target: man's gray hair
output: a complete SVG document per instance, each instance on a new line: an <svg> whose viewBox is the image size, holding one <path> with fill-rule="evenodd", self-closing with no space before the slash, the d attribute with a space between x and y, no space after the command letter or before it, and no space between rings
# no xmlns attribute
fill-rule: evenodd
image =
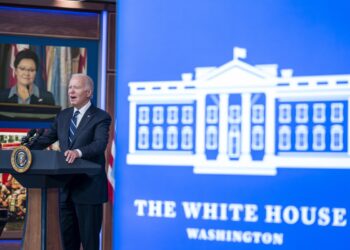
<svg viewBox="0 0 350 250"><path fill-rule="evenodd" d="M76 74L72 74L71 78L75 77L82 78L83 78L86 85L90 90L91 88L92 94L94 91L94 85L93 81L91 77L83 73L74 73Z"/></svg>

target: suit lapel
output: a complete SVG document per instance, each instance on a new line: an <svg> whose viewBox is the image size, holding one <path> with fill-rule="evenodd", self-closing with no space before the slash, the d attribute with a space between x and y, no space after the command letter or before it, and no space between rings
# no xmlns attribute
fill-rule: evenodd
<svg viewBox="0 0 350 250"><path fill-rule="evenodd" d="M13 95L13 96L6 101L6 102L13 103L18 103L18 96L17 95Z"/></svg>
<svg viewBox="0 0 350 250"><path fill-rule="evenodd" d="M33 104L39 104L38 98L34 95L31 95L30 98L30 103Z"/></svg>

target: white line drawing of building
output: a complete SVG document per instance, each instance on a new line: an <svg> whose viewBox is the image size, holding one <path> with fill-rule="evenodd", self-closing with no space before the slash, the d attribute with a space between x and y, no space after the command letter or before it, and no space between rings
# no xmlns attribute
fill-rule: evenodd
<svg viewBox="0 0 350 250"><path fill-rule="evenodd" d="M311 168L350 169L350 144L349 123L350 75L293 76L293 71L289 69L278 70L278 64L251 65L243 61L246 55L246 49L234 47L233 60L219 67L201 67L195 69L195 75L188 73L182 74L182 81L130 82L129 109L129 150L126 161L130 165L193 166L196 174L236 174L259 175L277 175L277 168Z"/></svg>

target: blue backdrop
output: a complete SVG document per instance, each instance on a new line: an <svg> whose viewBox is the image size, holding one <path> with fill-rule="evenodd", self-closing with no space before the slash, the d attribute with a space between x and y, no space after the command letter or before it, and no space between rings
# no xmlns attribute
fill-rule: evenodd
<svg viewBox="0 0 350 250"><path fill-rule="evenodd" d="M114 229L114 250L139 249L165 250L186 249L265 249L270 248L291 249L350 249L348 218L350 202L346 195L350 192L350 171L347 167L343 169L321 168L294 167L277 169L277 175L195 174L191 163L177 165L169 160L169 164L153 164L136 157L136 161L127 161L130 150L130 128L135 129L130 118L131 103L133 96L128 84L132 82L142 82L138 90L145 90L148 81L155 91L153 81L181 81L181 73L194 71L195 67L220 66L232 60L232 47L237 46L247 48L247 58L243 61L250 65L278 63L281 68L293 68L295 76L304 76L349 74L350 34L347 27L350 22L348 12L350 5L347 1L298 0L282 1L181 0L175 1L153 0L119 0L118 5L118 35L116 109L117 129L116 183ZM198 218L188 215L188 201L195 207L208 210L199 210ZM346 112L342 123L347 131L347 101L342 104ZM155 104L147 106L150 117L156 111L151 111ZM137 103L137 111L146 101ZM137 151L146 145L141 143L136 147ZM331 103L326 106L328 116L330 112ZM155 142L155 138L150 136L145 139ZM238 210L234 219L233 211L235 206ZM276 105L288 102L276 100ZM153 156L154 149L145 154ZM137 126L145 121L138 119ZM320 153L328 152L328 146ZM305 222L314 220L310 226ZM348 151L348 146L339 151ZM275 150L275 156L281 151ZM275 212L280 209L280 216ZM349 144L346 137L344 143ZM274 213L270 210L273 205Z"/></svg>

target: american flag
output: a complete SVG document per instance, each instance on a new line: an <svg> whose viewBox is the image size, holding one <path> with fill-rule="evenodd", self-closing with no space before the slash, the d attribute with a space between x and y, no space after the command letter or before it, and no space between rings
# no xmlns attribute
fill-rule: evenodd
<svg viewBox="0 0 350 250"><path fill-rule="evenodd" d="M87 52L86 48L80 48L80 54L79 59L78 72L81 73L85 73L86 75L87 69Z"/></svg>
<svg viewBox="0 0 350 250"><path fill-rule="evenodd" d="M113 204L113 201L115 185L114 170L115 170L114 166L115 152L115 138L114 136L115 134L113 130L113 134L112 136L113 140L112 140L109 158L107 171L108 185L108 194L109 202L110 200Z"/></svg>

